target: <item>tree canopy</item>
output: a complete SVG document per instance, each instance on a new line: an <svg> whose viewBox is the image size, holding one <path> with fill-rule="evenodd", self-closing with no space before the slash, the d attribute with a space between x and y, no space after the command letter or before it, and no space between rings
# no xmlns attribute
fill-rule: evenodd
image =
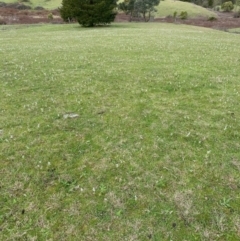
<svg viewBox="0 0 240 241"><path fill-rule="evenodd" d="M149 21L151 16L152 16L152 13L156 11L155 6L159 5L160 1L161 0L124 0L123 2L118 5L119 9L123 11L127 14L130 14L131 18L137 18L141 17L147 22Z"/></svg>
<svg viewBox="0 0 240 241"><path fill-rule="evenodd" d="M97 25L106 24L108 24L114 21L117 12L115 10L117 6L116 1L117 0L63 0L62 2L62 6L60 9L60 14L64 21L70 21L74 19L78 21L79 24L83 26L90 27Z"/></svg>

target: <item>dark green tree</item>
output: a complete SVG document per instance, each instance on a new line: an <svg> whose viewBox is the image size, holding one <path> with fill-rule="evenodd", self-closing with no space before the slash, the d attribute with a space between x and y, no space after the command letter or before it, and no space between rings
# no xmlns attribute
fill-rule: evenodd
<svg viewBox="0 0 240 241"><path fill-rule="evenodd" d="M96 25L108 24L114 21L117 12L116 11L117 3L116 5L116 0L63 0L62 2L62 6L60 9L60 14L64 21L68 21L73 19L77 20L80 25L88 27L92 27Z"/></svg>
<svg viewBox="0 0 240 241"><path fill-rule="evenodd" d="M76 18L77 2L76 0L62 0L62 7L60 9L60 14L62 18L65 22L69 22Z"/></svg>
<svg viewBox="0 0 240 241"><path fill-rule="evenodd" d="M124 0L124 2L120 3L118 6L119 9L123 11L127 14L130 14L130 17L131 19L135 17L136 18L142 17L146 23L147 22L150 20L150 16L151 17L153 12L157 11L155 8L155 6L159 5L160 1L161 0Z"/></svg>
<svg viewBox="0 0 240 241"><path fill-rule="evenodd" d="M222 10L225 12L229 12L233 10L234 6L232 2L230 1L226 2L224 2L221 6Z"/></svg>
<svg viewBox="0 0 240 241"><path fill-rule="evenodd" d="M152 13L158 11L155 8L155 6L159 5L160 1L161 0L137 0L135 3L135 8L142 16L145 22L147 22L149 21L151 16L152 16Z"/></svg>
<svg viewBox="0 0 240 241"><path fill-rule="evenodd" d="M124 1L118 4L118 8L124 12L126 13L124 14L130 15L130 22L132 19L133 16L134 18L135 13L134 9L135 3L136 0L124 0Z"/></svg>

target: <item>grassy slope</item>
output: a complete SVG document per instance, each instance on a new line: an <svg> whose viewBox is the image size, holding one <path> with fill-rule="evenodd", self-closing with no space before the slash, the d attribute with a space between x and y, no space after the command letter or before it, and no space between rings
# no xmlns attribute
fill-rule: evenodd
<svg viewBox="0 0 240 241"><path fill-rule="evenodd" d="M169 15L173 16L173 14L176 10L177 11L179 15L182 11L187 11L189 17L206 17L215 16L216 18L216 14L204 8L190 3L178 1L170 0L164 0L163 2L162 0L157 8L158 12L156 14L157 17L169 16Z"/></svg>
<svg viewBox="0 0 240 241"><path fill-rule="evenodd" d="M24 4L32 6L33 8L37 6L41 6L47 9L55 9L61 6L62 0L48 0L50 1L42 0L30 0L30 4L29 5L26 1ZM15 0L2 0L2 2L10 3L14 2L18 2Z"/></svg>
<svg viewBox="0 0 240 241"><path fill-rule="evenodd" d="M240 33L240 28L237 28L233 29L229 29L229 32L236 33L240 34L238 33Z"/></svg>
<svg viewBox="0 0 240 241"><path fill-rule="evenodd" d="M215 16L215 14L211 12L206 9L196 5L184 2L169 0L164 0L166 1L161 1L160 5L157 7L158 11L155 16L161 17L171 15L173 15L174 11L176 11L179 13L183 11L187 11L190 18L191 17L203 16L204 17ZM30 6L34 7L38 6L42 6L47 9L52 9L57 8L61 6L61 0L52 0L48 1L42 0L30 0L31 2ZM15 2L15 0L4 0L2 1L9 2Z"/></svg>
<svg viewBox="0 0 240 241"><path fill-rule="evenodd" d="M1 27L0 38L0 93L0 176L0 226L2 240L67 240L239 240L240 234L240 178L239 174L240 166L240 108L239 35L188 26L164 24L118 24L106 28L84 29L74 25L21 27L13 26ZM79 118L64 118L65 113L77 113Z"/></svg>

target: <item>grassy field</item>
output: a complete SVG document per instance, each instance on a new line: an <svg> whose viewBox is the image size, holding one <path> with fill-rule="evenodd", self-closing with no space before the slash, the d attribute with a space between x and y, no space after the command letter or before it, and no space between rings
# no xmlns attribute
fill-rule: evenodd
<svg viewBox="0 0 240 241"><path fill-rule="evenodd" d="M157 8L157 12L155 15L156 17L160 17L173 16L173 14L176 10L178 14L178 15L183 11L187 11L188 15L188 17L209 17L214 16L212 17L217 17L216 13L210 11L205 8L201 7L202 6L195 5L191 3L184 2L172 0L163 0L165 1L161 1Z"/></svg>
<svg viewBox="0 0 240 241"><path fill-rule="evenodd" d="M240 234L240 81L240 60L240 35L189 26L165 24L115 24L110 27L87 29L74 25L5 26L0 28L0 177L0 240L11 240L144 240L240 240Z"/></svg>

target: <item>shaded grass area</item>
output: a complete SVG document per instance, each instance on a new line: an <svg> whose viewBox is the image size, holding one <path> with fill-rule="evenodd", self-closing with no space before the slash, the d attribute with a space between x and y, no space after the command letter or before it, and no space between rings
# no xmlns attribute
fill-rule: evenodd
<svg viewBox="0 0 240 241"><path fill-rule="evenodd" d="M233 33L240 34L240 28L235 28L231 29L228 29L228 32Z"/></svg>
<svg viewBox="0 0 240 241"><path fill-rule="evenodd" d="M80 28L76 25L49 25L21 28L10 26L0 28L0 92L1 96L0 107L0 190L0 233L4 240L30 239L45 240L202 240L238 240L240 235L239 200L240 172L240 109L239 36L202 28L165 24L116 24L110 27L89 29ZM77 118L63 118L68 113L78 114Z"/></svg>

